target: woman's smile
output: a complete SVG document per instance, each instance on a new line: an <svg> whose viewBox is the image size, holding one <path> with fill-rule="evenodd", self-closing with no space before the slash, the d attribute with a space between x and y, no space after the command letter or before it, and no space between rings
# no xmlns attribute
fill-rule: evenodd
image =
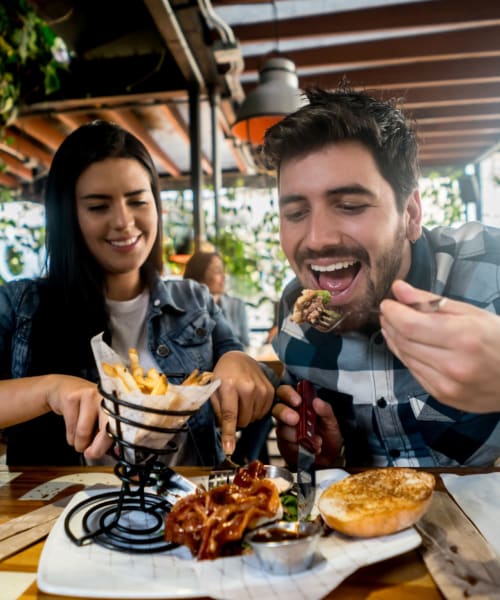
<svg viewBox="0 0 500 600"><path fill-rule="evenodd" d="M135 247L141 235L137 235L126 239L108 240L108 243L112 246L116 248L127 250Z"/></svg>

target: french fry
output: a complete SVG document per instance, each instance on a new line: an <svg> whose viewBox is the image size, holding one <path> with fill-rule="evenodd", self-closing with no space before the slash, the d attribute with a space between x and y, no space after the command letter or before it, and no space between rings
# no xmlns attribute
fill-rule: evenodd
<svg viewBox="0 0 500 600"><path fill-rule="evenodd" d="M127 389L127 391L139 390L140 389L131 373L129 372L127 368L121 365L116 365L115 368L118 377Z"/></svg>
<svg viewBox="0 0 500 600"><path fill-rule="evenodd" d="M210 383L213 373L209 371L204 371L206 372L201 373L198 378L196 382L196 385L205 385L209 383Z"/></svg>
<svg viewBox="0 0 500 600"><path fill-rule="evenodd" d="M130 363L130 370L120 364L110 364L105 362L101 362L104 373L109 376L120 379L123 387L126 392L138 390L144 394L157 395L163 395L167 393L168 387L168 380L165 374L160 374L156 368L150 368L144 377L144 370L140 363L139 355L136 348L131 347L128 351ZM197 385L201 386L210 383L213 373L209 371L205 371L200 373L199 369L194 369L182 383L182 385Z"/></svg>
<svg viewBox="0 0 500 600"><path fill-rule="evenodd" d="M105 362L102 362L102 367L105 374L111 377L116 377L118 376L116 371L115 366Z"/></svg>
<svg viewBox="0 0 500 600"><path fill-rule="evenodd" d="M191 373L182 383L182 385L194 385L198 376L199 372L199 370L198 369L194 369Z"/></svg>
<svg viewBox="0 0 500 600"><path fill-rule="evenodd" d="M138 352L135 348L129 348L128 352L130 361L130 369L133 376L140 389L142 390L145 388L144 373L143 369L140 364Z"/></svg>
<svg viewBox="0 0 500 600"><path fill-rule="evenodd" d="M160 378L160 373L159 375L158 371L154 368L149 369L145 378L144 379L144 385L147 393L151 393L157 384Z"/></svg>
<svg viewBox="0 0 500 600"><path fill-rule="evenodd" d="M150 395L162 395L166 394L168 387L168 382L166 377L165 374L161 374L159 377L157 382L155 386L150 393L152 394Z"/></svg>

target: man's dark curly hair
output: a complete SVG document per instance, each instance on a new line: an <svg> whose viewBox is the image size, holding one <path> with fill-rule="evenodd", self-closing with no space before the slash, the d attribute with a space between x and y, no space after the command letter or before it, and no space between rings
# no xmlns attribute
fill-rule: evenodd
<svg viewBox="0 0 500 600"><path fill-rule="evenodd" d="M382 175L391 186L396 196L398 209L402 212L407 198L417 185L418 175L417 153L418 149L415 132L405 116L393 103L379 100L364 92L353 91L344 85L333 91L327 91L315 88L304 92L309 102L267 130L261 151L263 162L268 169L276 170L278 178L281 164L285 161L302 157L334 143L350 140L357 140L370 150Z"/></svg>

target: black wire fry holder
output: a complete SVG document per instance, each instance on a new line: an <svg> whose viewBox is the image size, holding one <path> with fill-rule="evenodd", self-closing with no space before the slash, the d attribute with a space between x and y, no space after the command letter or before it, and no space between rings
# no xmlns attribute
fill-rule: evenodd
<svg viewBox="0 0 500 600"><path fill-rule="evenodd" d="M164 540L164 518L173 505L162 496L147 490L161 483L168 485L170 469L159 460L160 456L175 453L178 449L174 442L170 441L160 448L153 448L132 442L125 437L125 432L153 432L159 434L174 434L187 431L186 419L197 411L187 411L166 410L137 405L121 399L114 393L108 393L98 387L103 397L102 408L111 418L106 429L114 441L113 456L117 461L114 470L115 474L122 482L121 488L91 495L71 508L64 519L65 534L78 546L94 543L118 551L136 553L163 552L176 546ZM173 427L165 427L143 423L146 416L160 417L171 416L184 423Z"/></svg>

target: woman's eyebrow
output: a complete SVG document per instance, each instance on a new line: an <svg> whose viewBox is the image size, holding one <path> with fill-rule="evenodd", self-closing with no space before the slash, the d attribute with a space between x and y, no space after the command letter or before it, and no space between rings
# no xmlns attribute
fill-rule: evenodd
<svg viewBox="0 0 500 600"><path fill-rule="evenodd" d="M109 199L111 196L107 194L97 193L90 192L92 193L85 194L80 196L80 199L84 200L91 199Z"/></svg>
<svg viewBox="0 0 500 600"><path fill-rule="evenodd" d="M145 193L149 191L147 188L142 188L128 192L124 193L126 197L133 196L143 193Z"/></svg>
<svg viewBox="0 0 500 600"><path fill-rule="evenodd" d="M97 193L92 192L79 197L84 200L89 199L109 199L113 196L111 194ZM148 190L145 188L141 188L139 189L130 191L124 193L125 197L130 197L138 195L142 193L146 193Z"/></svg>

